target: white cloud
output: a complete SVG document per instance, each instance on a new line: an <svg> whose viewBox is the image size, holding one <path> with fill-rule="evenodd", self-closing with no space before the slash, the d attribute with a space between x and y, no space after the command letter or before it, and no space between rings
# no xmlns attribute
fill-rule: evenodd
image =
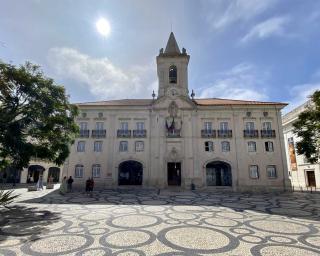
<svg viewBox="0 0 320 256"><path fill-rule="evenodd" d="M267 100L268 98L265 87L265 83L268 77L268 73L259 71L254 65L247 63L242 63L237 65L231 69L218 75L218 78L209 86L203 89L200 94L200 98L207 98L211 97L224 98L236 99L249 100Z"/></svg>
<svg viewBox="0 0 320 256"><path fill-rule="evenodd" d="M214 28L219 29L223 28L229 25L238 21L246 21L250 20L254 18L265 11L273 6L276 2L276 0L237 0L227 1L230 3L227 5L225 5L226 1L225 0L220 2L223 7L219 6L215 0L214 5L211 9L219 11L211 11L208 17L208 21L212 24Z"/></svg>
<svg viewBox="0 0 320 256"><path fill-rule="evenodd" d="M142 66L134 66L126 70L124 70L116 66L107 58L93 58L74 49L68 48L50 48L48 55L48 61L50 65L60 77L70 79L88 87L89 91L99 99L139 98L151 97L152 90L156 87L155 81L156 77L155 65L153 64Z"/></svg>
<svg viewBox="0 0 320 256"><path fill-rule="evenodd" d="M264 39L273 36L284 36L286 35L285 30L285 26L289 21L290 19L286 16L282 16L284 17L274 17L267 20L256 25L251 29L249 33L244 36L241 40L242 43L255 39Z"/></svg>
<svg viewBox="0 0 320 256"><path fill-rule="evenodd" d="M296 85L291 88L289 94L290 92L291 100L289 101L289 105L284 109L284 113L286 113L301 105L306 102L309 98L316 90L320 90L320 82L316 82L314 83L308 83L304 84Z"/></svg>

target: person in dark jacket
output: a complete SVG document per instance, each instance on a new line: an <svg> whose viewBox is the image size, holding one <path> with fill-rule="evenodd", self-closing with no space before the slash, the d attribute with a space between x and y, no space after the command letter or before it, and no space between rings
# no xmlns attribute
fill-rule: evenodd
<svg viewBox="0 0 320 256"><path fill-rule="evenodd" d="M72 176L70 176L67 182L68 188L68 192L72 192L72 184L74 180L73 180Z"/></svg>

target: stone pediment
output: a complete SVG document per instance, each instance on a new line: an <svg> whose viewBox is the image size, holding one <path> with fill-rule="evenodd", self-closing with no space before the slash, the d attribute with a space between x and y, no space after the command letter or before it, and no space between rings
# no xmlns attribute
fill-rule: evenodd
<svg viewBox="0 0 320 256"><path fill-rule="evenodd" d="M192 110L196 108L196 104L190 99L182 96L178 97L177 97L173 99L167 96L166 96L159 98L154 101L153 105L152 105L154 109L168 109L171 104L172 106L172 102L174 102L178 109L188 109Z"/></svg>

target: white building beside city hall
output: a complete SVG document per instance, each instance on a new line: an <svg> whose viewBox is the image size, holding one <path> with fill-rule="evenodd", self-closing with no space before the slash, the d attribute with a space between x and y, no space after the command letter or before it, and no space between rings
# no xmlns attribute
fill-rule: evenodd
<svg viewBox="0 0 320 256"><path fill-rule="evenodd" d="M165 188L169 186L178 186L189 189L192 183L198 188L225 187L235 191L250 190L284 190L286 186L291 187L288 177L286 156L282 129L281 110L286 104L282 103L220 99L216 98L204 99L196 99L193 90L190 96L188 85L188 65L190 57L183 47L181 52L173 34L171 32L166 48L161 49L156 59L159 86L157 96L153 93L151 99L127 99L79 103L80 114L76 120L80 127L80 135L71 149L71 153L64 166L62 176L74 176L74 186L84 188L86 179L93 177L95 181L95 187L106 188L132 185L146 187Z"/></svg>
<svg viewBox="0 0 320 256"><path fill-rule="evenodd" d="M287 160L289 175L293 188L298 191L303 190L320 190L320 164L310 164L303 155L298 155L295 149L297 143L299 139L293 132L293 123L297 120L300 113L304 111L310 102L311 101L307 101L307 102L298 107L294 109L290 112L283 116L283 127L284 135L286 150Z"/></svg>

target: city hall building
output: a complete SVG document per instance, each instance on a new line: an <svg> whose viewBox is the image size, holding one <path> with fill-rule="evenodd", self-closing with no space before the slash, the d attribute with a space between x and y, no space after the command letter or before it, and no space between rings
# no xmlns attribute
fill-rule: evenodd
<svg viewBox="0 0 320 256"><path fill-rule="evenodd" d="M173 34L171 32L166 48L161 50L156 58L158 79L158 90L157 97L154 92L149 99L127 99L79 103L80 114L76 120L80 128L80 134L71 148L71 153L63 168L63 176L74 176L74 186L84 188L86 179L94 177L96 187L107 188L122 186L137 186L159 188L174 186L189 189L193 183L196 189L221 187L236 191L247 190L284 190L289 184L282 128L281 110L286 104L281 103L222 99L215 98L197 99L193 91L189 93L188 82L188 65L190 57L183 47L181 52Z"/></svg>

